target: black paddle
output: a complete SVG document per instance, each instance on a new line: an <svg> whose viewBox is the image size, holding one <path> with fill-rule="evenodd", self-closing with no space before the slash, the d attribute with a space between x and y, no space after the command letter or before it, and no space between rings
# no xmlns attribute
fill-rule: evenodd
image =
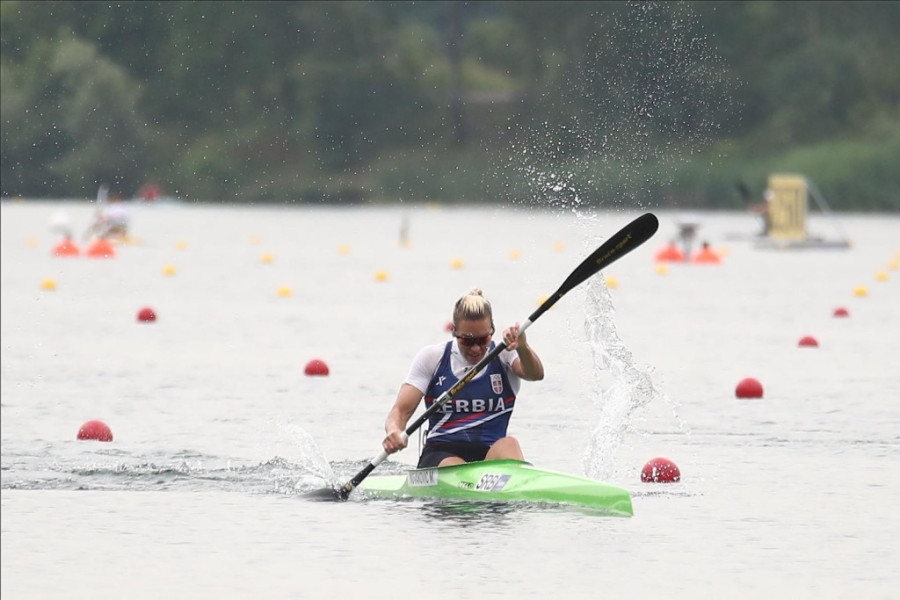
<svg viewBox="0 0 900 600"><path fill-rule="evenodd" d="M596 273L647 241L658 230L658 219L651 213L646 213L633 221L607 240L575 269L554 294L541 304L521 325L519 329L520 334L568 292ZM463 377L451 388L439 396L423 414L407 427L403 434L407 439L433 414L438 410L466 385L506 348L506 343L502 342L486 355ZM346 500L354 489L389 455L383 451L341 488L323 488L310 493L307 497L322 499Z"/></svg>

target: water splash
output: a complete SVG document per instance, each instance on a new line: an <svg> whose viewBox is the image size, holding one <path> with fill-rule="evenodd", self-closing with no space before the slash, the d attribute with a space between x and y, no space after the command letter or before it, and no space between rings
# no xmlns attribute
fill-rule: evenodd
<svg viewBox="0 0 900 600"><path fill-rule="evenodd" d="M308 479L323 479L328 482L333 483L337 481L337 477L324 454L312 436L304 429L298 425L288 422L276 422L275 424L279 430L300 453L295 462L307 475L298 482L298 486L305 487Z"/></svg>
<svg viewBox="0 0 900 600"><path fill-rule="evenodd" d="M653 380L652 369L638 367L632 353L619 337L614 322L614 307L606 283L599 277L593 277L587 287L585 332L593 354L593 374L596 392L595 403L601 407L601 414L598 422L592 430L590 442L583 459L584 472L589 477L596 479L611 479L615 475L617 451L639 417L640 410L655 401L666 402L674 411L676 405ZM604 380L612 382L603 385Z"/></svg>
<svg viewBox="0 0 900 600"><path fill-rule="evenodd" d="M645 2L607 5L593 14L581 52L575 53L571 63L560 70L559 95L538 98L530 112L519 116L523 121L500 173L515 173L504 189L511 203L570 210L610 204L621 207L649 206L667 201L667 187L675 178L681 164L708 147L734 109L733 88L724 61L716 54L691 7L684 3Z"/></svg>

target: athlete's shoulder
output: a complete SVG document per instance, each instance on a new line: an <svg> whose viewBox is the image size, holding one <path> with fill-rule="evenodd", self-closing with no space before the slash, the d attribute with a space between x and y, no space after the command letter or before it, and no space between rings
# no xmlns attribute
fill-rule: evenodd
<svg viewBox="0 0 900 600"><path fill-rule="evenodd" d="M441 360L444 355L444 352L447 348L447 342L443 342L439 344L430 344L426 346L422 346L416 356L415 362L434 363L436 366Z"/></svg>

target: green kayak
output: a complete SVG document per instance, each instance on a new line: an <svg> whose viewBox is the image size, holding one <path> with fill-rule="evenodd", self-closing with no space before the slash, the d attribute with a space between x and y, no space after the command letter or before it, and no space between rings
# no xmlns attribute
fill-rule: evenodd
<svg viewBox="0 0 900 600"><path fill-rule="evenodd" d="M402 475L370 476L359 484L358 489L367 497L396 498L406 497L498 502L526 502L564 504L597 509L605 513L622 516L633 516L631 496L627 490L595 480L537 468L527 462L515 460L491 460L439 468L413 469Z"/></svg>

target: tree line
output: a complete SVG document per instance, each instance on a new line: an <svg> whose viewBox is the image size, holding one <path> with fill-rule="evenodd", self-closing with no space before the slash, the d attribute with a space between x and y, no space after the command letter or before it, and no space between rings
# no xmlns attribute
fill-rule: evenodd
<svg viewBox="0 0 900 600"><path fill-rule="evenodd" d="M900 3L892 2L250 2L5 2L0 5L0 101L2 197L91 198L103 181L127 198L152 181L167 195L190 200L233 202L376 202L380 201L509 202L541 206L624 206L737 207L763 190L767 173L794 169L812 177L837 209L900 210L900 113Z"/></svg>

